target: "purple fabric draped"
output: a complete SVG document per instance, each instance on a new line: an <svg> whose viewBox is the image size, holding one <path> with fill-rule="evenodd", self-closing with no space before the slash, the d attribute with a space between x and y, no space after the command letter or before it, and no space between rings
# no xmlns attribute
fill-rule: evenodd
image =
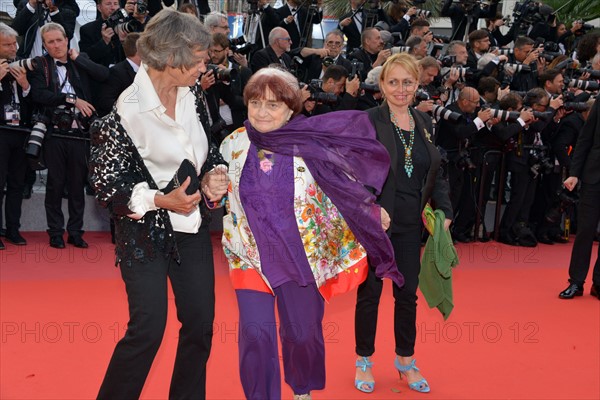
<svg viewBox="0 0 600 400"><path fill-rule="evenodd" d="M374 188L379 195L386 179L390 164L389 154L383 145L377 141L375 130L366 113L358 111L338 111L308 118L301 115L295 117L281 128L264 134L255 130L247 119L245 125L250 140L256 147L285 155L302 157L317 183L340 211L354 235L367 251L370 264L374 267L378 278L389 278L399 286L403 286L404 280L395 263L393 248L388 237L381 227L379 206L374 204L375 196L365 186Z"/></svg>

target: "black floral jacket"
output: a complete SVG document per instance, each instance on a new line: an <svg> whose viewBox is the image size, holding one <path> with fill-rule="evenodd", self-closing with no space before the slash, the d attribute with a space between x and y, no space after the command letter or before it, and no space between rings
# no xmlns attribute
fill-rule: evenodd
<svg viewBox="0 0 600 400"><path fill-rule="evenodd" d="M126 216L133 213L128 206L134 186L141 182L148 182L150 189L159 190L136 147L122 125L115 106L111 112L92 126L91 132L91 154L89 164L89 178L97 199L102 206L108 208L115 223L116 249L116 264L131 266L132 261L145 263L159 256L172 257L179 263L179 256L170 219L167 210L163 209L148 212L138 221ZM202 113L199 88L195 86L192 90L196 97L196 109L199 120L203 123L209 145L208 157L201 169L200 179L209 171L218 165L227 165L212 140L207 122ZM203 225L209 222L210 215L206 204L200 202Z"/></svg>

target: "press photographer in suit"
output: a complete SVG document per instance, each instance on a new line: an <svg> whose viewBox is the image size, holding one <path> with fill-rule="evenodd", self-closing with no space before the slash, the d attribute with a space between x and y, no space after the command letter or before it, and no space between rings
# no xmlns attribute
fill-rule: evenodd
<svg viewBox="0 0 600 400"><path fill-rule="evenodd" d="M317 0L317 4L313 5L311 0L309 0L309 7L306 7L306 1L302 0L288 0L286 4L276 10L280 20L279 26L283 27L288 32L291 39L292 48L310 46L312 42L312 30L314 24L320 24L323 18L322 3L323 0ZM309 21L309 16L311 12L315 12L312 21ZM303 34L306 42L301 45L301 41Z"/></svg>
<svg viewBox="0 0 600 400"><path fill-rule="evenodd" d="M110 72L108 80L101 85L100 93L97 97L95 105L100 118L110 112L114 103L122 92L131 85L140 66L141 60L137 53L136 43L141 33L133 32L128 34L123 42L123 49L127 59L116 64L110 68Z"/></svg>
<svg viewBox="0 0 600 400"><path fill-rule="evenodd" d="M564 186L571 192L581 180L580 199L578 214L578 228L573 247L569 270L569 287L558 295L563 299L569 299L583 294L583 287L590 265L593 240L600 218L600 98L597 98L585 125L578 138L570 170L570 177L564 182ZM600 246L594 268L590 294L600 299Z"/></svg>
<svg viewBox="0 0 600 400"><path fill-rule="evenodd" d="M24 68L8 65L16 59L18 33L4 23L0 23L0 103L2 110L0 117L0 228L3 228L3 217L6 216L6 229L5 238L7 242L17 245L26 245L26 240L19 234L22 201L27 165L25 146L30 130L30 86ZM6 185L6 204L2 207L5 195L4 190ZM0 239L0 250L4 250L5 246Z"/></svg>
<svg viewBox="0 0 600 400"><path fill-rule="evenodd" d="M119 8L119 4L118 0L97 0L97 8L101 16L95 20L84 25L80 29L79 49L89 55L91 60L95 62L109 67L123 60L124 56L122 46L118 36L115 32L115 30L106 24L106 20Z"/></svg>
<svg viewBox="0 0 600 400"><path fill-rule="evenodd" d="M92 62L84 53L80 54L74 49L68 50L68 39L63 27L55 23L48 23L41 28L42 39L48 55L41 57L30 77L31 83L31 96L43 117L47 132L43 147L48 173L45 202L46 213L51 247L64 248L64 218L61 206L65 186L68 190L69 218L67 225L68 243L86 249L87 243L83 240L84 184L87 178L87 152L89 136L88 132L90 119L94 116L95 108L90 102L91 96L91 80L102 82L108 78L109 72L107 67Z"/></svg>

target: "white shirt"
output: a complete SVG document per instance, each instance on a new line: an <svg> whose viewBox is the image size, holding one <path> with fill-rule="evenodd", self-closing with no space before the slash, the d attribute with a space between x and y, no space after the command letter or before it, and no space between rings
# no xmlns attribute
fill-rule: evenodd
<svg viewBox="0 0 600 400"><path fill-rule="evenodd" d="M121 118L121 122L135 145L151 175L159 188L164 188L171 180L183 160L187 159L194 163L198 175L208 155L208 141L202 125L197 117L195 98L188 87L178 87L175 115L175 121L165 113L166 109L162 104L147 73L145 66L142 64L137 73L132 85L121 94L117 101L117 110ZM134 187L128 207L135 212L129 217L139 220L146 212L157 209L154 200L157 190L151 190L147 182L141 182ZM200 208L196 208L192 213L185 215L169 211L170 220L175 231L189 233L197 233L201 223Z"/></svg>

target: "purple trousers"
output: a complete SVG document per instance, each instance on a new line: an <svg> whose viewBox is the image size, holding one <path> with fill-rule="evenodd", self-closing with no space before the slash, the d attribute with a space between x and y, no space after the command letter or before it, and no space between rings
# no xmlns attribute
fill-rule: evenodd
<svg viewBox="0 0 600 400"><path fill-rule="evenodd" d="M236 290L240 318L239 335L239 354L240 376L246 399L276 400L281 399L281 380L277 339L277 326L275 316L275 300L279 316L279 333L281 341L285 381L292 389L295 394L304 394L314 390L324 389L325 383L325 354L322 324L324 313L324 301L315 284L304 287L299 286L296 282L287 282L274 289L275 297L268 293L251 290Z"/></svg>

